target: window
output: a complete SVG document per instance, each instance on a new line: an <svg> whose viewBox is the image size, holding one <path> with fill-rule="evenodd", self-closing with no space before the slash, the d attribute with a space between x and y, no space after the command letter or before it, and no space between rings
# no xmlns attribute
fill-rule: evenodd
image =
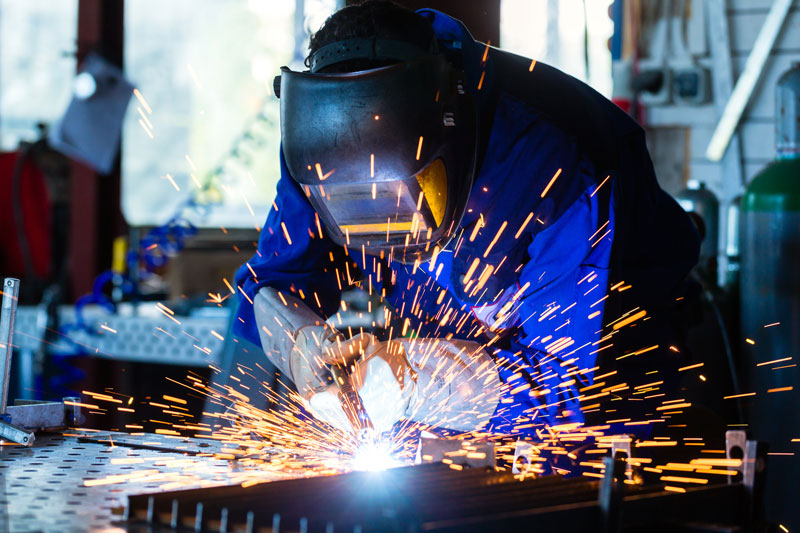
<svg viewBox="0 0 800 533"><path fill-rule="evenodd" d="M501 49L545 62L587 83L608 98L611 94L611 56L607 43L614 30L608 11L611 0L501 0ZM587 67L584 50L585 30L587 35L588 63Z"/></svg>
<svg viewBox="0 0 800 533"><path fill-rule="evenodd" d="M77 0L23 0L0 0L0 150L15 150L21 140L30 141L38 139L37 122L51 124L58 120L65 111L71 97L72 83L76 68L75 56L77 27Z"/></svg>
<svg viewBox="0 0 800 533"><path fill-rule="evenodd" d="M138 90L137 98L131 100L123 131L122 164L122 200L124 216L132 226L162 225L189 198L196 194L199 186L212 182L211 191L203 197L220 203L193 221L202 227L232 227L251 228L263 224L279 175L279 101L273 96L273 79L283 64L301 68L310 28L316 30L335 7L335 0L168 0L138 0L125 3L125 73ZM295 6L302 6L304 17L295 17Z"/></svg>

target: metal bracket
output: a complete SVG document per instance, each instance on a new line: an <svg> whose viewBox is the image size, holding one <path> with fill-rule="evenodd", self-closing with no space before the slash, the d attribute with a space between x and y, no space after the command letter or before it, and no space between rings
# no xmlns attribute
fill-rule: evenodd
<svg viewBox="0 0 800 533"><path fill-rule="evenodd" d="M747 439L747 435L745 431L738 430L726 431L726 459L740 459L739 466L730 466L739 472L741 481L748 495L748 507L746 511L751 525L759 523L763 515L763 501L766 463L768 447L767 443ZM734 483L733 476L729 476L728 483Z"/></svg>
<svg viewBox="0 0 800 533"><path fill-rule="evenodd" d="M538 451L532 443L523 441L517 441L515 445L514 461L512 467L512 474L526 474L530 473L535 457L538 457Z"/></svg>
<svg viewBox="0 0 800 533"><path fill-rule="evenodd" d="M625 475L628 480L634 480L634 466L632 461L633 457L632 450L636 441L636 437L633 435L627 435L623 434L612 437L611 439L612 449L611 447L612 457L616 460L619 456L625 465Z"/></svg>
<svg viewBox="0 0 800 533"><path fill-rule="evenodd" d="M728 430L725 435L726 449L726 459L730 461L737 460L741 461L737 467L731 464L730 468L739 472L738 479L734 479L735 476L728 476L728 485L740 481L744 472L744 460L747 442L747 436L745 431L741 430Z"/></svg>

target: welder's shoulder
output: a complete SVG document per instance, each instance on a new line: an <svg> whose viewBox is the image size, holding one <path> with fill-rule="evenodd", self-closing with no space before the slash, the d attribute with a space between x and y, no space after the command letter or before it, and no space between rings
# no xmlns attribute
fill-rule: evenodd
<svg viewBox="0 0 800 533"><path fill-rule="evenodd" d="M500 50L492 49L496 83L498 89L522 101L567 135L575 139L580 149L593 163L598 174L619 167L621 141L632 134L641 133L641 127L613 103L583 82L547 64L536 62L531 70L531 59Z"/></svg>

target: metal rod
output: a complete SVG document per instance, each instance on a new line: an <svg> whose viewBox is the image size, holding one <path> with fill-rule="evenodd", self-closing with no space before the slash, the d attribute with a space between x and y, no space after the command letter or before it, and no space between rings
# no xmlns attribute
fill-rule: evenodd
<svg viewBox="0 0 800 533"><path fill-rule="evenodd" d="M330 369L339 389L339 399L346 415L357 436L361 436L363 430L373 431L374 427L363 405L362 399L356 389L352 378L345 365L335 365Z"/></svg>
<svg viewBox="0 0 800 533"><path fill-rule="evenodd" d="M19 290L20 280L13 278L5 278L2 289L2 307L0 310L0 415L6 414L7 410L7 401L10 372L13 341L14 326Z"/></svg>

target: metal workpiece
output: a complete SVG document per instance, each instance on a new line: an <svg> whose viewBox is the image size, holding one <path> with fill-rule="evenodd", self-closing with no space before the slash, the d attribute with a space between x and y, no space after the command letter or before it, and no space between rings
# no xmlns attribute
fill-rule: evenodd
<svg viewBox="0 0 800 533"><path fill-rule="evenodd" d="M706 485L688 487L680 492L665 490L663 483L631 484L626 478L623 457L606 457L603 461L606 467L601 479L578 477L567 479L554 475L523 479L509 472L498 472L493 468L455 468L451 465L434 463L390 469L382 472L357 472L339 475L281 481L245 487L233 486L129 496L128 517L133 524L155 529L178 526L197 531L269 531L277 522L282 531L326 532L330 531L401 532L438 531L442 532L539 531L543 532L640 531L746 531L747 509L753 495L742 483L727 484L722 478Z"/></svg>
<svg viewBox="0 0 800 533"><path fill-rule="evenodd" d="M6 414L7 396L9 384L11 358L13 350L13 341L16 311L19 294L19 280L14 278L5 278L3 283L2 292L2 306L0 309L0 415Z"/></svg>
<svg viewBox="0 0 800 533"><path fill-rule="evenodd" d="M387 470L305 478L302 473L260 470L256 461L228 460L230 443L209 439L71 429L68 434L41 434L34 447L0 446L0 531L18 532L129 531L309 531L398 531L578 531L706 530L702 524L714 524L714 531L739 531L751 521L760 499L758 488L764 472L753 443L745 443L743 454L743 478L752 475L753 485L738 481L727 483L721 476L706 485L689 487L682 493L664 491L664 483L629 483L621 456L605 458L606 467L601 479L581 477L566 479L559 476L523 477L484 466L431 463ZM693 529L680 529L691 522Z"/></svg>
<svg viewBox="0 0 800 533"><path fill-rule="evenodd" d="M13 419L7 408L10 371L13 351L13 340L15 320L19 291L19 280L14 278L5 278L2 289L2 303L0 309L0 443L9 442L31 447L35 439L33 432L13 423Z"/></svg>
<svg viewBox="0 0 800 533"><path fill-rule="evenodd" d="M12 421L16 426L32 430L51 430L79 426L83 421L80 405L81 399L77 397L66 397L59 401L16 400L13 405L8 406L7 411Z"/></svg>
<svg viewBox="0 0 800 533"><path fill-rule="evenodd" d="M35 436L33 432L26 430L0 420L0 446L7 442L17 444L24 446L32 446L35 440Z"/></svg>

